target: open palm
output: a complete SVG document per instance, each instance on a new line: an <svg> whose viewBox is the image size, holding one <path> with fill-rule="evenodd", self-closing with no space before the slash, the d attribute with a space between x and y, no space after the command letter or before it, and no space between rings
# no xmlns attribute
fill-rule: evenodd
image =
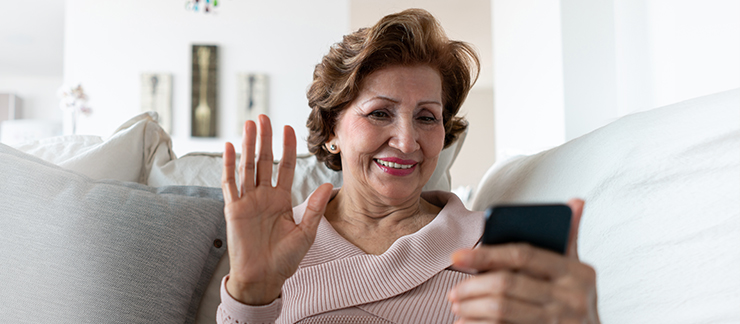
<svg viewBox="0 0 740 324"><path fill-rule="evenodd" d="M246 304L255 305L268 304L277 298L285 281L293 274L315 239L317 226L325 210L332 188L330 184L321 185L309 199L304 217L298 225L294 221L291 202L291 190L296 160L296 139L293 129L287 125L284 130L283 156L278 169L277 185L272 187L272 131L269 119L263 115L259 115L259 156L255 164L257 125L252 121L245 122L239 171L241 188L238 188L235 177L235 154L233 145L227 143L225 148L222 187L224 197L230 265L230 273L226 290L236 299Z"/></svg>

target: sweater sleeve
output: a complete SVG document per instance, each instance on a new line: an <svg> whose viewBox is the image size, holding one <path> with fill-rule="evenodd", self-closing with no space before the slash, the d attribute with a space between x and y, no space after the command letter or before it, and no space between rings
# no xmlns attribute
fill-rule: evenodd
<svg viewBox="0 0 740 324"><path fill-rule="evenodd" d="M222 279L220 291L221 299L217 314L217 323L222 324L260 324L275 323L280 314L282 307L282 299L279 298L267 305L261 306L252 306L241 303L232 297L228 292L225 285L229 276L227 275Z"/></svg>

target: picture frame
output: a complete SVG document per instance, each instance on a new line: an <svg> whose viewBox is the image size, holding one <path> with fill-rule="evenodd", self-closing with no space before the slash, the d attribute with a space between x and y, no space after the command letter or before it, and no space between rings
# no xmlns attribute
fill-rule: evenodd
<svg viewBox="0 0 740 324"><path fill-rule="evenodd" d="M257 73L241 73L237 75L237 129L237 135L241 135L242 127L247 120L256 120L259 114L268 114L269 104L269 79L267 74Z"/></svg>
<svg viewBox="0 0 740 324"><path fill-rule="evenodd" d="M158 121L160 125L168 134L172 134L172 75L164 73L141 73L141 112L153 111L157 113L159 118Z"/></svg>
<svg viewBox="0 0 740 324"><path fill-rule="evenodd" d="M191 55L192 59L191 102L191 136L196 137L217 137L217 131L218 101L217 103L218 85L218 47L214 45L192 45Z"/></svg>

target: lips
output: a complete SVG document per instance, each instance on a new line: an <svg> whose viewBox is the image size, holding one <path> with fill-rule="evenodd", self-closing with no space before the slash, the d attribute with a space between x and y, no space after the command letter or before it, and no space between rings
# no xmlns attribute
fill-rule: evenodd
<svg viewBox="0 0 740 324"><path fill-rule="evenodd" d="M373 159L377 166L385 172L392 175L399 176L403 176L411 174L415 169L418 163L412 160L407 160L395 158L384 158L382 159Z"/></svg>
<svg viewBox="0 0 740 324"><path fill-rule="evenodd" d="M416 164L403 164L387 161L382 160L378 160L376 159L375 161L384 166L396 169L408 169L414 166Z"/></svg>

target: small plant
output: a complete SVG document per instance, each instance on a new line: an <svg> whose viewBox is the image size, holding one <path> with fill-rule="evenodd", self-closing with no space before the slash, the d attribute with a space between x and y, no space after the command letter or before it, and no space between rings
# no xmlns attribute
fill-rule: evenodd
<svg viewBox="0 0 740 324"><path fill-rule="evenodd" d="M58 91L58 95L60 99L60 109L64 112L63 123L63 134L68 135L74 135L77 131L77 117L81 114L86 116L92 114L92 109L87 104L88 98L83 89L80 83L74 86L62 86Z"/></svg>
<svg viewBox="0 0 740 324"><path fill-rule="evenodd" d="M89 115L92 113L92 109L87 105L87 100L88 98L83 89L81 85L82 84L78 84L74 86L62 86L58 91L58 95L61 99L60 104L60 109L66 112L73 111L76 113L80 113L84 115Z"/></svg>

